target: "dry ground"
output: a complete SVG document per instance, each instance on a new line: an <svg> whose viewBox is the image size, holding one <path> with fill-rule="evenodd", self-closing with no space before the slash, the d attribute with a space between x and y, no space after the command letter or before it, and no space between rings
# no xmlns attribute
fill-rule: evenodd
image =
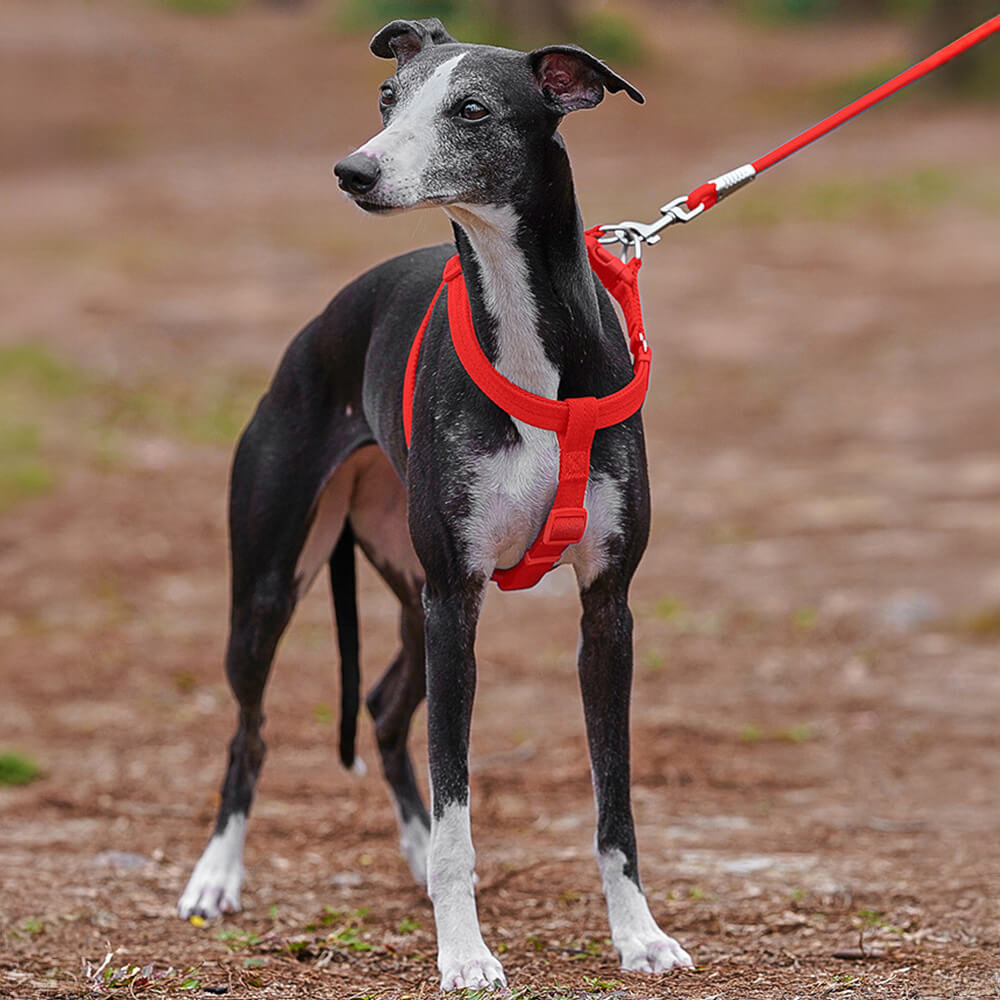
<svg viewBox="0 0 1000 1000"><path fill-rule="evenodd" d="M520 996L985 998L1000 995L999 735L1000 475L997 416L1000 195L996 106L944 103L925 88L843 129L650 252L642 283L656 359L647 415L655 517L651 547L635 583L634 795L644 879L654 912L697 958L697 971L650 979L617 972L591 856L592 808L573 661L577 607L568 570L528 595L490 595L480 632L480 680L473 739L473 808L483 925ZM25 787L0 788L0 996L168 995L254 997L430 996L436 991L430 908L397 853L392 813L378 777L347 777L334 761L336 678L324 587L310 595L280 651L268 700L270 752L250 833L244 913L202 928L177 921L172 906L209 831L234 713L220 672L227 604L224 504L230 447L289 337L349 277L388 254L448 235L432 213L381 221L362 217L336 193L328 166L376 129L375 88L385 71L359 38L339 37L319 7L292 15L255 8L217 20L190 19L126 0L6 0L0 11L0 413L0 748L34 756L43 776ZM641 5L651 57L630 74L651 100L644 109L616 99L565 123L586 219L651 218L662 201L781 142L906 56L907 34L898 27L776 30ZM361 589L367 682L394 653L394 604L367 571ZM375 765L370 729L362 726L362 755ZM867 959L837 958L861 940Z"/></svg>

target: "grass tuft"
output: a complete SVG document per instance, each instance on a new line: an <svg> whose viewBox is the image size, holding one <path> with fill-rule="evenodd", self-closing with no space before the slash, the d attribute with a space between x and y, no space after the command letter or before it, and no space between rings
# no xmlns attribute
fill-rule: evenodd
<svg viewBox="0 0 1000 1000"><path fill-rule="evenodd" d="M27 785L41 776L41 771L37 764L30 758L24 755L13 752L0 753L0 786L18 786Z"/></svg>

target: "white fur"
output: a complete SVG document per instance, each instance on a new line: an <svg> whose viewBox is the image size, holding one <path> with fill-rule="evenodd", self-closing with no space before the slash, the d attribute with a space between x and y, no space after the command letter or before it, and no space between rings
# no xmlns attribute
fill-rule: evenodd
<svg viewBox="0 0 1000 1000"><path fill-rule="evenodd" d="M505 568L516 564L542 527L554 498L558 476L559 451L556 433L515 420L522 444L485 458L477 464L475 481L471 484L472 512L464 526L472 568L489 575L496 566ZM458 205L445 210L464 228L479 262L486 308L497 323L498 353L496 368L505 377L530 392L552 399L557 397L559 374L546 356L537 332L538 314L527 278L527 265L515 242L517 215L511 207Z"/></svg>
<svg viewBox="0 0 1000 1000"><path fill-rule="evenodd" d="M400 833L399 847L408 863L414 878L418 884L426 884L430 833L419 818L414 816L404 821L396 799L390 791L390 795Z"/></svg>
<svg viewBox="0 0 1000 1000"><path fill-rule="evenodd" d="M441 989L483 988L498 983L505 986L506 982L501 964L487 949L479 927L474 894L474 868L475 854L471 838L468 804L454 803L446 807L440 819L433 820L428 861L428 893L433 903L438 940L438 963L441 976Z"/></svg>
<svg viewBox="0 0 1000 1000"><path fill-rule="evenodd" d="M407 96L395 110L389 125L356 151L377 160L381 171L380 196L397 208L415 207L421 200L421 179L427 164L440 145L436 135L436 126L447 99L451 74L466 54L462 53L440 64L417 91Z"/></svg>
<svg viewBox="0 0 1000 1000"><path fill-rule="evenodd" d="M675 967L694 967L691 958L677 942L665 934L656 924L650 912L644 895L634 882L624 874L625 858L621 851L615 850L597 856L607 905L612 942L620 956L623 970L658 973L668 971Z"/></svg>
<svg viewBox="0 0 1000 1000"><path fill-rule="evenodd" d="M609 476L597 475L589 481L585 497L585 507L588 513L586 530L580 542L566 550L561 561L574 566L580 589L586 589L601 574L608 564L608 541L613 536L621 534L621 515L623 500L619 483Z"/></svg>
<svg viewBox="0 0 1000 1000"><path fill-rule="evenodd" d="M178 904L178 913L184 920L196 914L208 918L214 918L225 912L238 912L240 908L240 892L243 879L243 850L247 818L244 814L234 813L230 817L223 832L213 836L196 865Z"/></svg>

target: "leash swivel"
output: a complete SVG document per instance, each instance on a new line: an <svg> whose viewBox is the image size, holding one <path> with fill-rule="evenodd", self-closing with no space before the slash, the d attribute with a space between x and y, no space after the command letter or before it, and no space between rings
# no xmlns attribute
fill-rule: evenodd
<svg viewBox="0 0 1000 1000"><path fill-rule="evenodd" d="M643 244L653 245L660 240L660 232L669 225L692 221L725 197L746 185L765 170L959 55L1000 31L1000 13L959 38L760 158L717 177L696 188L687 195L676 198L660 208L661 218L651 223L643 223L630 220L598 227L605 235L598 240L603 244L621 244L622 260L626 259L631 249L636 259L641 258Z"/></svg>
<svg viewBox="0 0 1000 1000"><path fill-rule="evenodd" d="M619 243L634 252L636 259L640 259L644 242L652 246L661 239L659 233L669 225L690 222L720 200L751 182L758 174L753 164L746 164L705 183L687 195L677 197L660 208L661 218L651 223L642 223L631 220L609 225L603 225L598 228L607 235L598 239L605 245Z"/></svg>

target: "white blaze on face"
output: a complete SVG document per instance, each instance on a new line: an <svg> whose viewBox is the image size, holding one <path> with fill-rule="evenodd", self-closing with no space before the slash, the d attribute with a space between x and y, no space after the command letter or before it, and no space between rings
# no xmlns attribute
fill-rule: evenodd
<svg viewBox="0 0 1000 1000"><path fill-rule="evenodd" d="M380 197L401 208L421 200L420 181L431 155L441 145L437 132L447 97L452 73L467 53L461 53L447 60L437 67L416 92L408 96L395 111L389 126L356 150L378 161L381 171Z"/></svg>

